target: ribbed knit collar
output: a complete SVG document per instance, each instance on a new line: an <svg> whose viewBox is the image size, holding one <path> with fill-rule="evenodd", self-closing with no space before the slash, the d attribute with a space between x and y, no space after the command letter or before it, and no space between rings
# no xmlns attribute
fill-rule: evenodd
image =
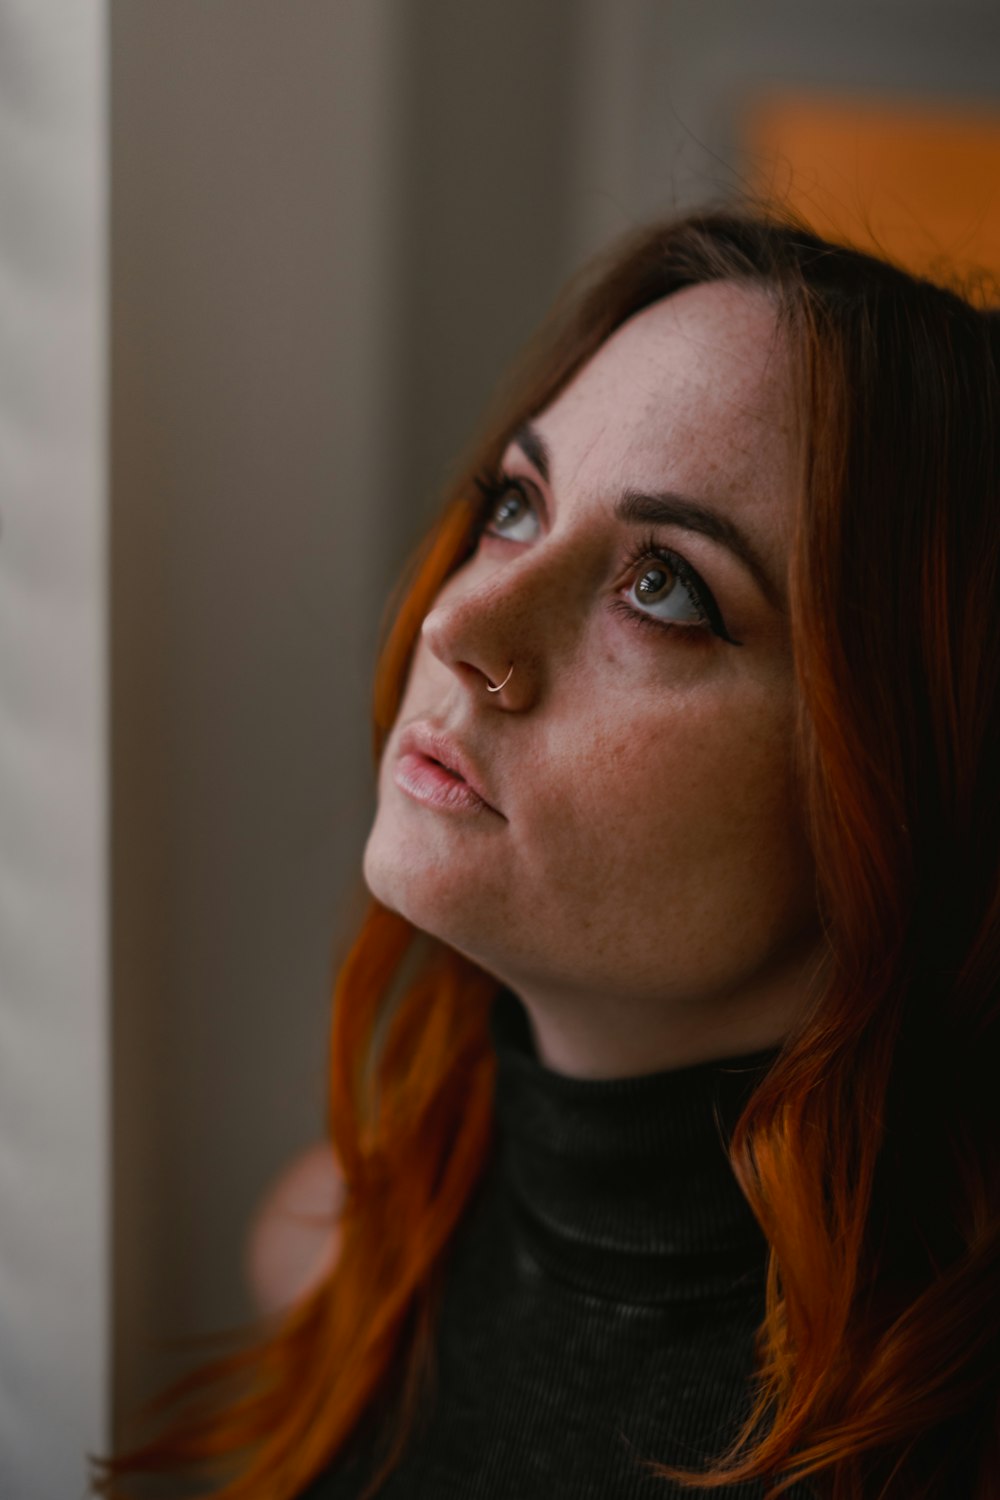
<svg viewBox="0 0 1000 1500"><path fill-rule="evenodd" d="M724 1145L750 1092L780 1052L778 1047L713 1062L618 1079L578 1079L553 1071L538 1060L523 1003L510 990L501 989L491 1012L491 1033L497 1060L496 1086L497 1158L509 1195L520 1252L544 1272L588 1295L634 1307L760 1294L767 1244L731 1170Z"/></svg>

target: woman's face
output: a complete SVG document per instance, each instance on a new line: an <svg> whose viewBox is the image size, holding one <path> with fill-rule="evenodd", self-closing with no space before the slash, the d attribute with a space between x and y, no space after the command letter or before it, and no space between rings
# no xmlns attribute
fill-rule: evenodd
<svg viewBox="0 0 1000 1500"><path fill-rule="evenodd" d="M373 895L507 983L526 1003L542 1059L561 1071L597 1076L644 1072L767 1047L787 1033L802 1003L804 971L818 939L812 871L790 764L795 692L784 590L796 471L788 359L770 300L760 290L718 282L685 289L644 310L616 331L562 393L505 452L503 481L475 553L446 582L424 623L399 714L381 761L376 819L365 852L365 876ZM445 761L462 755L488 806L460 789L438 799L442 775L419 750ZM445 747L419 738L423 729L448 736Z"/></svg>

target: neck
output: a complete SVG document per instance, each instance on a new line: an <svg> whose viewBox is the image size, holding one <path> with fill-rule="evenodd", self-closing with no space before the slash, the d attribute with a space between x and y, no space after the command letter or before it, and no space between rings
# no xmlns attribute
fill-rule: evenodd
<svg viewBox="0 0 1000 1500"><path fill-rule="evenodd" d="M588 1004L575 995L570 1002L539 1000L529 991L515 990L526 1014L533 1053L547 1068L559 1074L589 1080L625 1078L779 1050L802 1007L802 979L790 988L787 1007L776 1003L775 991L770 992L768 1005L758 1004L753 996L745 997L738 1008L707 1005L669 1008L659 1001L650 1014L641 1007L609 1007L606 996L597 1004Z"/></svg>

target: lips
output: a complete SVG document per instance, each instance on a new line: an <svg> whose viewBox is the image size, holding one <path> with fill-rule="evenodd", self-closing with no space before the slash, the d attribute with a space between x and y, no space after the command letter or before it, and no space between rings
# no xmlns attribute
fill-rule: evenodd
<svg viewBox="0 0 1000 1500"><path fill-rule="evenodd" d="M466 751L449 735L422 722L409 725L401 737L398 754L400 758L409 755L422 756L442 767L460 782L465 784L484 804L495 812L499 812L476 765Z"/></svg>

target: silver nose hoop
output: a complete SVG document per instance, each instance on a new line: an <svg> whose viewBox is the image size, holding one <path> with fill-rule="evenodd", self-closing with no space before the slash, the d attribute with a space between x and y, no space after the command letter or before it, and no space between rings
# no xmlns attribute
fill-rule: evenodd
<svg viewBox="0 0 1000 1500"><path fill-rule="evenodd" d="M513 672L513 665L512 663L508 673L503 682L493 686L487 678L487 691L492 692L499 692L506 684L510 679Z"/></svg>

